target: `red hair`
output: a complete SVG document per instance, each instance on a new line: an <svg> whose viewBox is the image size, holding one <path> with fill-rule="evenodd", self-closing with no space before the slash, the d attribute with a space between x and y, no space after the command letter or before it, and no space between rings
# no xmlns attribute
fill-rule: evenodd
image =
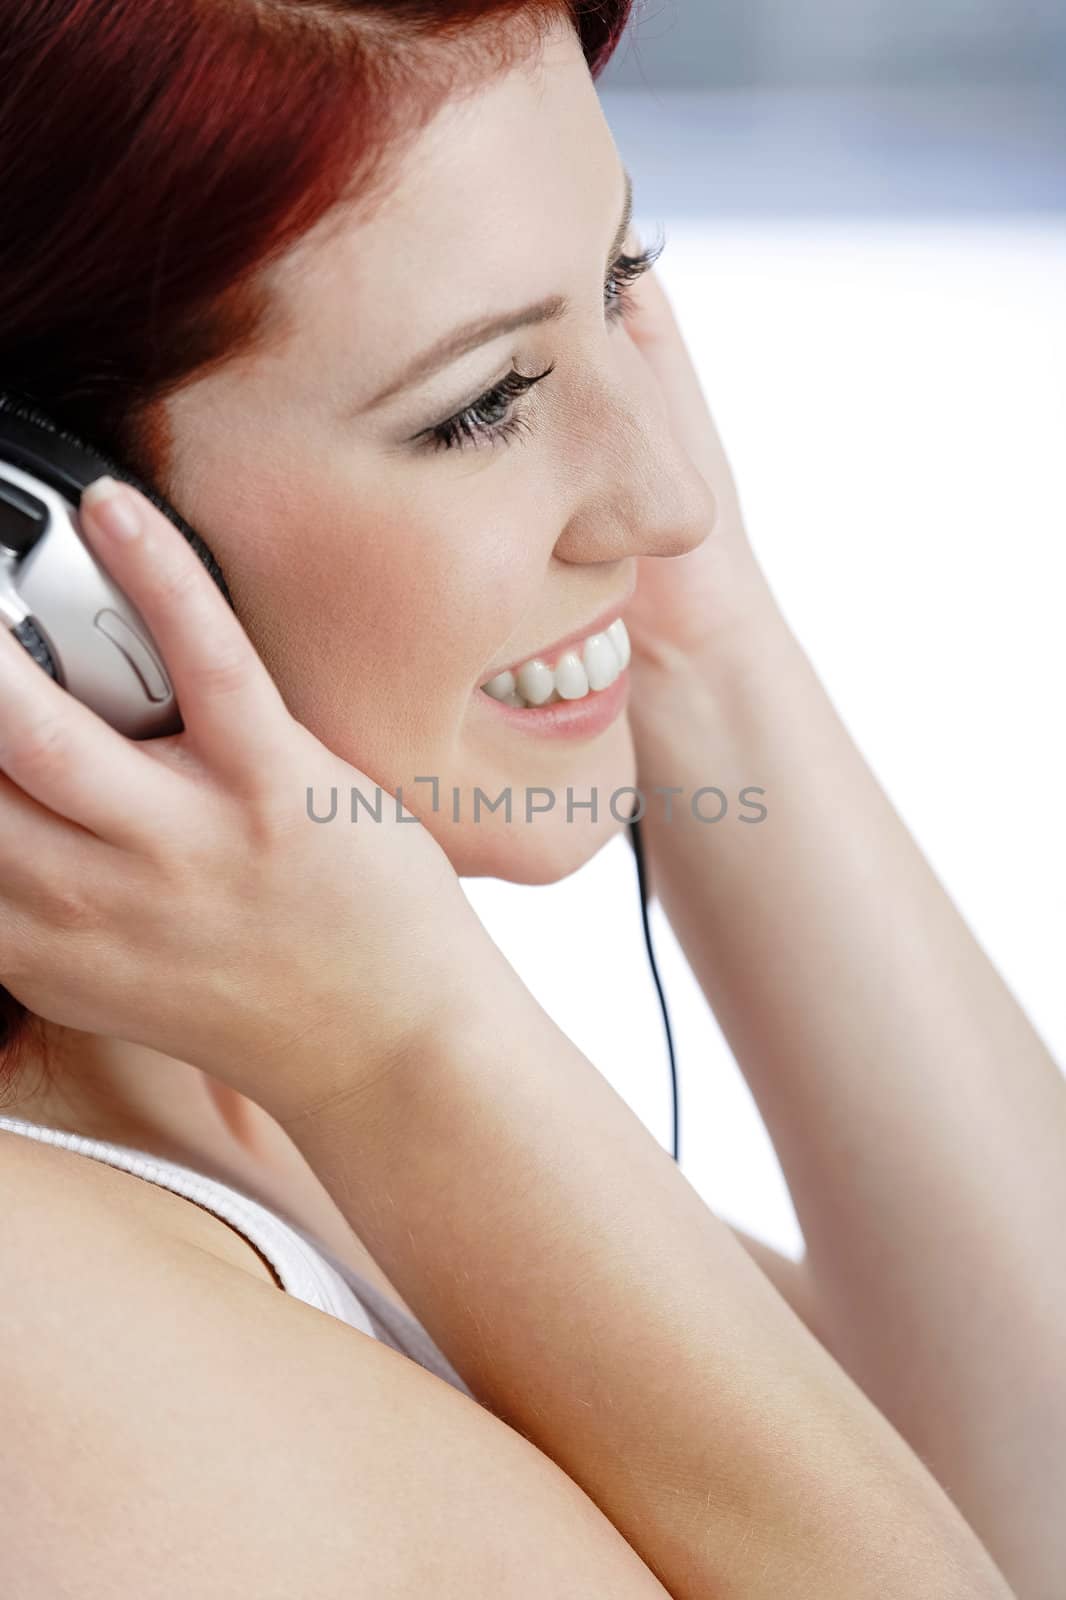
<svg viewBox="0 0 1066 1600"><path fill-rule="evenodd" d="M399 154L449 97L518 61L563 17L572 20L594 78L604 68L629 18L630 0L248 0L9 0L0 47L0 382L165 492L166 442L157 404L182 384L252 348L267 333L272 309L256 274L342 199L372 205ZM0 987L0 1050L11 1073L33 1014Z"/></svg>

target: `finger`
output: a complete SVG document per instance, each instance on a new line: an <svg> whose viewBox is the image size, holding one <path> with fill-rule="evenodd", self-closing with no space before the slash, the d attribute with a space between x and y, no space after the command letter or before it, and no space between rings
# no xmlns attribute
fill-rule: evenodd
<svg viewBox="0 0 1066 1600"><path fill-rule="evenodd" d="M289 716L282 697L237 618L194 551L171 522L132 486L104 477L81 493L80 520L93 550L142 615L162 653L174 687L183 722L198 751L217 769L234 779L258 773L279 754L282 724ZM124 538L114 516L119 507L131 510L136 530Z"/></svg>
<svg viewBox="0 0 1066 1600"><path fill-rule="evenodd" d="M109 899L108 886L115 882L116 852L113 846L37 802L6 776L0 773L0 981L10 988L22 971L40 963L41 937L74 936L90 931Z"/></svg>
<svg viewBox="0 0 1066 1600"><path fill-rule="evenodd" d="M6 626L0 626L0 769L35 801L105 840L126 846L140 844L179 810L174 779L146 757L135 742L127 739L61 686L10 635Z"/></svg>
<svg viewBox="0 0 1066 1600"><path fill-rule="evenodd" d="M7 908L18 908L39 897L42 882L54 883L60 896L83 875L84 863L116 858L115 848L83 827L59 815L27 794L18 784L0 772L0 902Z"/></svg>

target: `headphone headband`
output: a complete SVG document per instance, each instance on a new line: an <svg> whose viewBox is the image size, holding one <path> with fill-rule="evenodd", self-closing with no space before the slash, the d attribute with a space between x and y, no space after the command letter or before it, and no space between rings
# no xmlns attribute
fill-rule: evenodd
<svg viewBox="0 0 1066 1600"><path fill-rule="evenodd" d="M222 572L208 546L185 519L156 489L97 447L58 424L34 403L0 386L0 452L9 462L38 477L78 507L84 487L105 473L134 487L177 527L199 557L232 609L233 603Z"/></svg>

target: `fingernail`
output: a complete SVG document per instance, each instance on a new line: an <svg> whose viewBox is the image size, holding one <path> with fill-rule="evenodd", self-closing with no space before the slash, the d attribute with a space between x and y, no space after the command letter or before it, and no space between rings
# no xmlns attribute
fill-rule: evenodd
<svg viewBox="0 0 1066 1600"><path fill-rule="evenodd" d="M104 475L93 481L82 493L81 506L89 505L98 526L107 534L120 542L135 539L141 532L141 517L131 494L126 490L111 475Z"/></svg>

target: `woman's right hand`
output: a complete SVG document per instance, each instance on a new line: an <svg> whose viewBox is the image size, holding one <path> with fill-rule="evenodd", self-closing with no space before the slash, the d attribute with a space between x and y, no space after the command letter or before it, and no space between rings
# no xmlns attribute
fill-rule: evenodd
<svg viewBox="0 0 1066 1600"><path fill-rule="evenodd" d="M139 742L125 738L51 679L0 626L0 980L29 1009L58 1025L136 1042L196 1065L283 1116L359 1088L424 1037L470 979L471 943L485 937L447 856L421 822L382 789L379 822L362 806L353 824L348 800L354 787L373 805L379 788L295 721L236 617L180 531L134 488L122 484L118 495L136 510L141 533L123 542L105 531L106 503L88 490L81 503L81 528L93 552L144 617L170 672L185 727L180 734ZM321 1053L324 1074L343 1072L345 1081L308 1081L308 1065ZM336 787L336 819L317 823L309 816L308 789L317 815L328 815Z"/></svg>

